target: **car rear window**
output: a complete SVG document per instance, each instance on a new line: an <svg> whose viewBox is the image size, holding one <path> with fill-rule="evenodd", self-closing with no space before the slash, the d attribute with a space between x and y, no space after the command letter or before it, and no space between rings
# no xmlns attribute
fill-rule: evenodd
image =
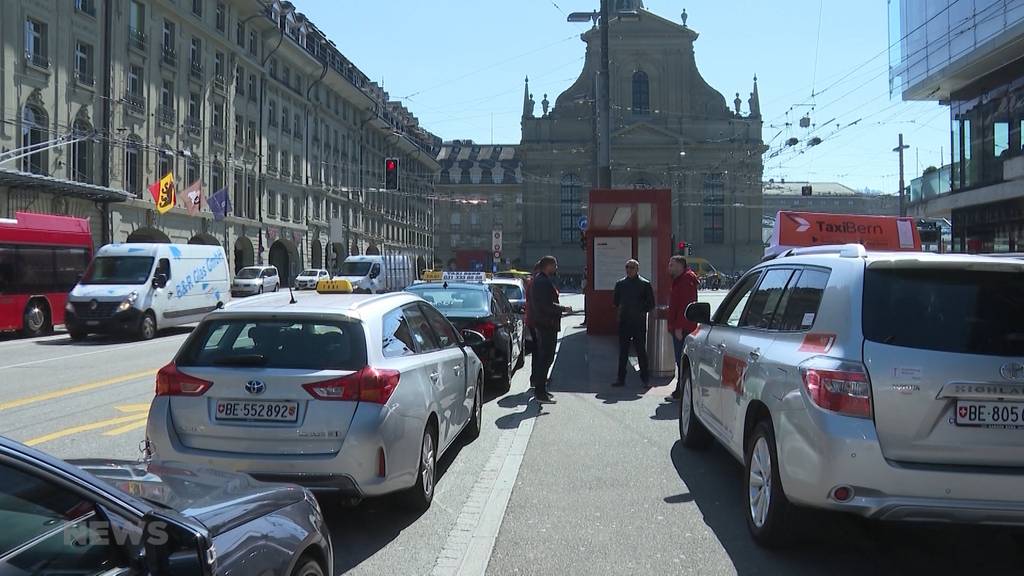
<svg viewBox="0 0 1024 576"><path fill-rule="evenodd" d="M410 287L409 291L415 293L438 309L441 313L447 316L479 317L489 315L491 294L489 290L476 288Z"/></svg>
<svg viewBox="0 0 1024 576"><path fill-rule="evenodd" d="M360 323L347 321L330 322L321 320L222 319L206 322L200 325L195 336L189 340L177 362L180 366L235 366L319 370L358 370L366 365L366 351L364 334Z"/></svg>
<svg viewBox="0 0 1024 576"><path fill-rule="evenodd" d="M508 300L520 300L524 299L523 291L518 285L506 284L499 284L500 288Z"/></svg>
<svg viewBox="0 0 1024 576"><path fill-rule="evenodd" d="M1012 271L1007 272L951 269L868 269L865 277L863 315L863 328L866 339L873 342L911 348L946 352L1003 356L1024 356L1024 273Z"/></svg>

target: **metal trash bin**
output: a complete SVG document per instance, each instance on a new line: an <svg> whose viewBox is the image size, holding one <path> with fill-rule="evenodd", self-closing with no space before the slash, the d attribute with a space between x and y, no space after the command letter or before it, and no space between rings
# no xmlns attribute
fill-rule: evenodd
<svg viewBox="0 0 1024 576"><path fill-rule="evenodd" d="M674 356L674 347L671 335L668 331L668 306L658 306L658 307L648 315L647 347L650 375L654 377L674 377L676 369L676 360Z"/></svg>

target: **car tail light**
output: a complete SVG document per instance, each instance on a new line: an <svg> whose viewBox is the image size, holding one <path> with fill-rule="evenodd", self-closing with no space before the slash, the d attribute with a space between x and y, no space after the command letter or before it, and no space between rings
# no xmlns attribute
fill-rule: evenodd
<svg viewBox="0 0 1024 576"><path fill-rule="evenodd" d="M358 372L342 377L325 381L306 384L302 386L310 395L319 400L356 401L384 404L388 401L400 382L400 372L395 370L379 369L371 367L365 367Z"/></svg>
<svg viewBox="0 0 1024 576"><path fill-rule="evenodd" d="M804 387L813 403L823 409L850 416L866 418L872 418L871 384L863 364L825 357L815 357L802 364L800 368Z"/></svg>
<svg viewBox="0 0 1024 576"><path fill-rule="evenodd" d="M159 370L156 377L155 396L199 396L203 394L212 386L212 382L200 379L183 373L178 370L175 364L171 362Z"/></svg>
<svg viewBox="0 0 1024 576"><path fill-rule="evenodd" d="M469 329L478 332L483 335L485 339L489 340L493 339L498 326L492 322L482 322L474 325Z"/></svg>

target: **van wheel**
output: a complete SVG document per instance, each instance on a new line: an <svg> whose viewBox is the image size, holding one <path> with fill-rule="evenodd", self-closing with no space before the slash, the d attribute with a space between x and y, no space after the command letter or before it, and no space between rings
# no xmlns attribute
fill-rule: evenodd
<svg viewBox="0 0 1024 576"><path fill-rule="evenodd" d="M745 483L746 519L749 530L757 543L762 546L771 548L784 546L790 542L793 534L795 510L786 497L781 483L776 445L773 427L770 420L765 419L758 423L748 439L745 454Z"/></svg>
<svg viewBox="0 0 1024 576"><path fill-rule="evenodd" d="M257 294L263 294L264 290L264 288L261 284L258 288L258 290Z"/></svg>
<svg viewBox="0 0 1024 576"><path fill-rule="evenodd" d="M278 292L279 288L280 288L280 284L275 284L275 286L273 292Z"/></svg>
<svg viewBox="0 0 1024 576"><path fill-rule="evenodd" d="M151 311L147 311L140 321L138 332L139 338L144 341L153 339L156 336L157 328L155 317Z"/></svg>
<svg viewBox="0 0 1024 576"><path fill-rule="evenodd" d="M414 486L402 494L405 506L416 511L425 511L430 507L434 493L436 477L437 444L436 439L437 434L432 422L426 426L421 443L421 448L417 470L417 478Z"/></svg>
<svg viewBox="0 0 1024 576"><path fill-rule="evenodd" d="M41 336L52 331L49 309L45 301L35 299L30 301L27 305L23 315L23 328L22 332L24 336L31 337Z"/></svg>
<svg viewBox="0 0 1024 576"><path fill-rule="evenodd" d="M680 402L679 427L680 440L685 447L693 449L706 449L710 444L712 439L707 429L696 416L693 406L693 391L692 378L688 368L683 371L683 380L680 387L682 391Z"/></svg>

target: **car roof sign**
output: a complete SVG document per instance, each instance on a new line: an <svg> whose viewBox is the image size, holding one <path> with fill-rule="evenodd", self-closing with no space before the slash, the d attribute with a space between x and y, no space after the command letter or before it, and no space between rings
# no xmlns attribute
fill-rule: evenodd
<svg viewBox="0 0 1024 576"><path fill-rule="evenodd" d="M347 280L341 279L322 279L317 282L316 291L320 294L351 294L353 291L352 283Z"/></svg>
<svg viewBox="0 0 1024 576"><path fill-rule="evenodd" d="M794 248L817 246L859 244L872 251L922 251L922 246L914 218L864 215L848 215L787 211L778 211L769 247L765 251L765 256L773 256Z"/></svg>
<svg viewBox="0 0 1024 576"><path fill-rule="evenodd" d="M482 283L487 280L488 276L485 272L461 271L447 271L443 273L442 279L449 282L473 282Z"/></svg>

